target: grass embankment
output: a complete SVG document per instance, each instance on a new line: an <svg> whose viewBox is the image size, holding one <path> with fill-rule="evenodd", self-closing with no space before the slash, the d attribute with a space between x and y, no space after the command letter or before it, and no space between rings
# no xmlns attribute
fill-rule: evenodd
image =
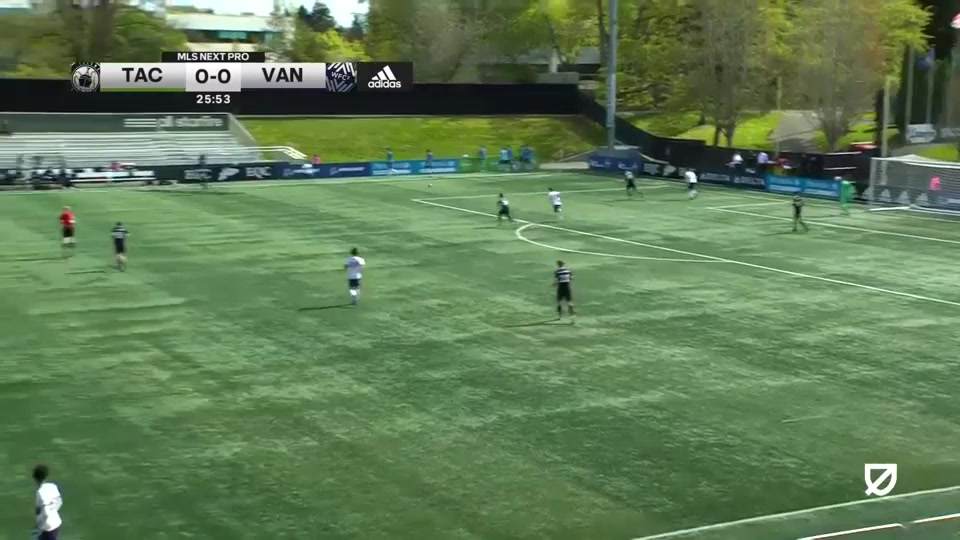
<svg viewBox="0 0 960 540"><path fill-rule="evenodd" d="M560 151L567 155L588 151L603 143L604 137L602 127L582 117L414 117L392 118L352 118L240 119L259 144L265 146L290 146L308 154L318 154L326 163L382 160L387 146L393 149L396 159L422 159L429 148L437 158L451 158L467 154L474 156L479 146L485 145L493 156L501 145L508 145L516 149L523 145L530 145L541 159L549 160Z"/></svg>
<svg viewBox="0 0 960 540"><path fill-rule="evenodd" d="M678 112L652 115L639 115L628 119L636 126L658 136L702 140L709 144L713 144L714 126L710 124L698 126L699 114L692 112ZM736 129L733 141L733 148L773 150L777 145L771 137L781 119L782 113L771 112L765 114L747 113ZM835 151L845 151L852 143L871 142L875 139L874 115L870 113L862 116L856 121L850 131L839 140ZM822 132L816 131L811 135L815 143L822 151L828 151L825 137ZM891 143L897 140L899 130L887 128L887 136ZM725 146L727 142L721 136L720 145Z"/></svg>
<svg viewBox="0 0 960 540"><path fill-rule="evenodd" d="M956 144L942 144L919 151L917 154L932 159L947 161L960 161L960 152Z"/></svg>
<svg viewBox="0 0 960 540"><path fill-rule="evenodd" d="M678 112L644 116L636 116L629 120L638 127L658 136L686 139L702 140L709 144L713 143L715 127L711 124L699 125L699 114L694 112ZM770 140L770 136L779 123L782 114L775 112L765 114L745 113L741 122L737 127L733 140L733 146L737 148L772 148L775 144ZM726 146L726 139L721 135L720 144Z"/></svg>

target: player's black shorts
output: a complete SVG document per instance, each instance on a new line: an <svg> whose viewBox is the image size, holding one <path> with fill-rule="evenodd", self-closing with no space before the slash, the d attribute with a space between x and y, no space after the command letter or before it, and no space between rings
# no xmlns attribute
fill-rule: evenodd
<svg viewBox="0 0 960 540"><path fill-rule="evenodd" d="M795 209L794 212L794 219L801 219L802 217L802 211L798 209Z"/></svg>
<svg viewBox="0 0 960 540"><path fill-rule="evenodd" d="M626 184L626 188L629 189L636 189L635 181L633 180L627 180Z"/></svg>
<svg viewBox="0 0 960 540"><path fill-rule="evenodd" d="M74 228L75 227L69 226L64 226L62 229L62 234L63 238L73 238L75 233Z"/></svg>
<svg viewBox="0 0 960 540"><path fill-rule="evenodd" d="M60 528L58 528L52 531L43 531L37 536L38 540L58 540L59 536L59 532Z"/></svg>
<svg viewBox="0 0 960 540"><path fill-rule="evenodd" d="M511 165L511 161L509 160L500 160L499 163L502 166L507 166Z"/></svg>
<svg viewBox="0 0 960 540"><path fill-rule="evenodd" d="M553 204L553 211L556 213L560 213L562 210L562 205L555 204L554 206Z"/></svg>
<svg viewBox="0 0 960 540"><path fill-rule="evenodd" d="M561 283L557 285L556 293L558 302L572 302L572 290L570 284Z"/></svg>
<svg viewBox="0 0 960 540"><path fill-rule="evenodd" d="M696 189L697 183L691 182L689 183L688 184L688 190L692 191Z"/></svg>
<svg viewBox="0 0 960 540"><path fill-rule="evenodd" d="M510 210L507 208L501 208L498 213L498 217L510 217Z"/></svg>
<svg viewBox="0 0 960 540"><path fill-rule="evenodd" d="M359 289L361 280L359 279L350 279L349 278L348 283L349 288L354 289Z"/></svg>
<svg viewBox="0 0 960 540"><path fill-rule="evenodd" d="M125 240L114 239L114 248L115 254L120 255L125 254L126 252Z"/></svg>

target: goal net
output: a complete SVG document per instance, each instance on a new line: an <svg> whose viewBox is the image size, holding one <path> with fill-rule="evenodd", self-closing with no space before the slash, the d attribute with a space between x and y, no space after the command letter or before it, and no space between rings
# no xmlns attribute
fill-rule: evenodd
<svg viewBox="0 0 960 540"><path fill-rule="evenodd" d="M909 210L942 213L960 214L960 163L931 160L918 156L905 156L893 158L873 158L871 164L870 185L864 194L870 205L872 210Z"/></svg>

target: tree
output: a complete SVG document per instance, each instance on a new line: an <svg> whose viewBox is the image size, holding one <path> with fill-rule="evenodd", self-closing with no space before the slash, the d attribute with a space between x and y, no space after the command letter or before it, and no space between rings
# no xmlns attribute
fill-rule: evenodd
<svg viewBox="0 0 960 540"><path fill-rule="evenodd" d="M301 6L296 16L308 25L307 26L315 32L325 32L336 28L336 22L333 17L329 8L322 1L316 1L313 5L309 13L307 13L305 8Z"/></svg>
<svg viewBox="0 0 960 540"><path fill-rule="evenodd" d="M559 65L574 63L583 47L600 45L596 33L595 3L591 0L517 0L496 13L490 23L493 30L490 36L494 53L516 59L522 56L543 56Z"/></svg>
<svg viewBox="0 0 960 540"><path fill-rule="evenodd" d="M475 55L485 35L486 26L482 18L470 17L454 0L397 0L392 2L371 4L368 16L368 33L365 41L367 55L382 60L392 59L414 61L417 80L447 82L453 79L471 56Z"/></svg>
<svg viewBox="0 0 960 540"><path fill-rule="evenodd" d="M900 52L907 46L922 46L927 14L910 0L805 0L801 8L801 19L806 22L795 34L794 44L799 63L798 76L794 82L801 90L806 103L816 117L830 152L836 150L840 139L849 131L856 118L871 107L875 90L881 87L885 76L899 75L900 69Z"/></svg>
<svg viewBox="0 0 960 540"><path fill-rule="evenodd" d="M688 23L694 12L684 3L673 0L642 0L637 2L621 4L618 56L618 101L622 106L637 110L685 109L698 104L691 102L686 79L683 74L690 70L688 44Z"/></svg>
<svg viewBox="0 0 960 540"><path fill-rule="evenodd" d="M688 76L692 95L701 105L707 117L715 127L714 145L718 144L722 134L728 146L732 146L733 137L743 111L748 108L761 108L765 105L761 97L768 82L768 73L764 68L763 59L760 53L763 36L762 4L761 0L701 0L695 4L696 14L692 22L692 65Z"/></svg>
<svg viewBox="0 0 960 540"><path fill-rule="evenodd" d="M5 47L14 56L18 75L28 77L62 76L64 67L76 61L88 61L91 57L104 62L156 62L160 52L167 50L186 50L186 40L183 33L167 25L164 19L133 7L112 4L109 16L95 13L100 7L84 9L70 7L67 13L56 12L52 17L26 15L17 20L17 24L11 27ZM81 20L80 27L65 31L65 25ZM100 32L108 23L110 27L105 36L92 36L91 33Z"/></svg>
<svg viewBox="0 0 960 540"><path fill-rule="evenodd" d="M363 41L365 34L365 22L362 16L358 14L354 14L350 27L344 31L344 35L348 40L355 41Z"/></svg>

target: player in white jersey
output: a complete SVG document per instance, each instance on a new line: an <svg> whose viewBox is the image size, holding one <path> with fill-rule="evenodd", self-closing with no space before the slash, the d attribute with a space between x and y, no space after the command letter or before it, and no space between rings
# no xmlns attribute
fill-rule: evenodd
<svg viewBox="0 0 960 540"><path fill-rule="evenodd" d="M365 265L365 259L359 256L358 248L352 248L350 254L347 259L344 267L348 274L348 284L352 305L357 306L359 301L360 287L362 275L362 271Z"/></svg>
<svg viewBox="0 0 960 540"><path fill-rule="evenodd" d="M685 172L684 176L687 183L688 192L688 196L691 200L697 196L697 187L698 179L695 171L691 169Z"/></svg>
<svg viewBox="0 0 960 540"><path fill-rule="evenodd" d="M34 536L35 540L58 540L62 520L59 513L62 506L62 497L57 485L48 481L49 471L45 465L37 465L33 470L33 477L37 485L35 509L36 529Z"/></svg>
<svg viewBox="0 0 960 540"><path fill-rule="evenodd" d="M558 219L562 219L562 205L561 196L560 192L556 191L552 188L548 188L548 196L552 204L553 210L556 215Z"/></svg>

